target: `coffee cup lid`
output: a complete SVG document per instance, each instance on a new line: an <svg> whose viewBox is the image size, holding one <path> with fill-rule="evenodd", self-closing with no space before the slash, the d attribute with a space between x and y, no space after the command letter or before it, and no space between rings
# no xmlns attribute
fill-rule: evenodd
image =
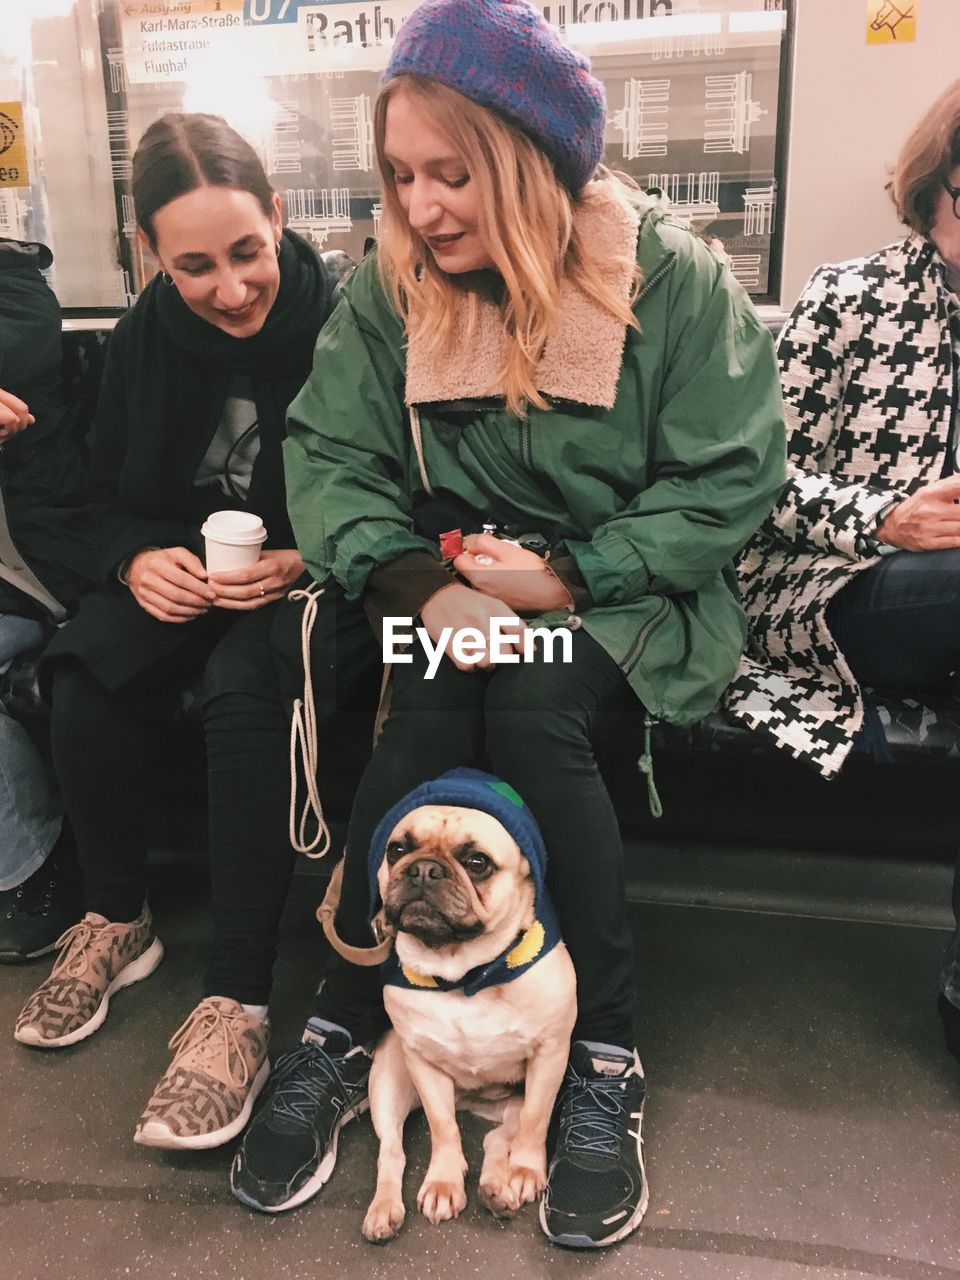
<svg viewBox="0 0 960 1280"><path fill-rule="evenodd" d="M201 527L202 536L233 545L247 545L262 542L266 536L266 531L260 517L250 513L232 510L212 512Z"/></svg>

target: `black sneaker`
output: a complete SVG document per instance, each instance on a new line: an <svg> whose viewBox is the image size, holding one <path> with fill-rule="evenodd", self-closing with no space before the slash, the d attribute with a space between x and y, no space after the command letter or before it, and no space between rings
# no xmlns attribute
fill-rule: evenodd
<svg viewBox="0 0 960 1280"><path fill-rule="evenodd" d="M63 861L53 853L41 867L17 887L4 894L0 914L0 963L21 963L55 951L59 937L83 916L80 879L76 866Z"/></svg>
<svg viewBox="0 0 960 1280"><path fill-rule="evenodd" d="M621 1241L638 1226L648 1204L648 1189L643 1165L642 1121L645 1093L643 1070L635 1051L583 1040L572 1043L570 1059L554 1112L546 1189L541 1201L540 1220L543 1231L553 1243L574 1248L600 1247Z"/></svg>
<svg viewBox="0 0 960 1280"><path fill-rule="evenodd" d="M300 1047L278 1059L264 1094L266 1101L248 1128L232 1165L230 1182L233 1193L244 1205L266 1212L278 1212L298 1206L316 1194L332 1174L336 1160L339 1133L344 1124L368 1109L367 1085L372 1059L362 1046L355 1047L347 1030L318 1018L310 1018Z"/></svg>

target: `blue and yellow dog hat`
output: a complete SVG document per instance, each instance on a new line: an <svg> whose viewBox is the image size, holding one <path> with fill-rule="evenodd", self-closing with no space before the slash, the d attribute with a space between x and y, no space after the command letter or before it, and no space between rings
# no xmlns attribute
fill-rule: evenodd
<svg viewBox="0 0 960 1280"><path fill-rule="evenodd" d="M549 952L560 940L559 928L546 885L547 853L538 824L521 797L511 785L479 770L462 767L448 771L436 779L422 784L407 794L388 811L373 834L369 854L371 920L381 905L377 876L385 856L388 837L404 816L425 805L443 805L478 810L496 818L513 838L529 864L535 888L535 924L512 943L505 953L489 964L472 971L457 983L445 983L438 979L409 973L392 954L382 967L384 981L398 985L439 989L462 989L468 995L498 983L512 980Z"/></svg>

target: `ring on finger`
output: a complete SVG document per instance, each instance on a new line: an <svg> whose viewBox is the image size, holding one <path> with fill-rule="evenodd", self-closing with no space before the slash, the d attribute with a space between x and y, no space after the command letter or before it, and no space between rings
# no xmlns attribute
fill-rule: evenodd
<svg viewBox="0 0 960 1280"><path fill-rule="evenodd" d="M260 598L264 598L266 593L262 582L258 584L259 588Z"/></svg>

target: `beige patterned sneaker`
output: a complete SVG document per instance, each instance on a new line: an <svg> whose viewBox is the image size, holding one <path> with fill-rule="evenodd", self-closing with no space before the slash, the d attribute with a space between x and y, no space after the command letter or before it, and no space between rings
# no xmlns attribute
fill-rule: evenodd
<svg viewBox="0 0 960 1280"><path fill-rule="evenodd" d="M141 917L130 923L113 923L90 911L79 922L63 933L56 944L62 949L50 975L32 995L19 1016L14 1034L17 1041L31 1047L48 1048L68 1046L86 1038L98 1029L106 1019L111 994L150 975L165 955L162 943L155 937L149 908L145 905Z"/></svg>
<svg viewBox="0 0 960 1280"><path fill-rule="evenodd" d="M267 1057L270 1024L245 1012L241 1004L227 997L205 997L168 1042L175 1055L151 1097L136 1129L135 1140L138 1144L168 1148L203 1149L222 1145L241 1131L249 1119L253 1104L268 1078L270 1069Z"/></svg>

